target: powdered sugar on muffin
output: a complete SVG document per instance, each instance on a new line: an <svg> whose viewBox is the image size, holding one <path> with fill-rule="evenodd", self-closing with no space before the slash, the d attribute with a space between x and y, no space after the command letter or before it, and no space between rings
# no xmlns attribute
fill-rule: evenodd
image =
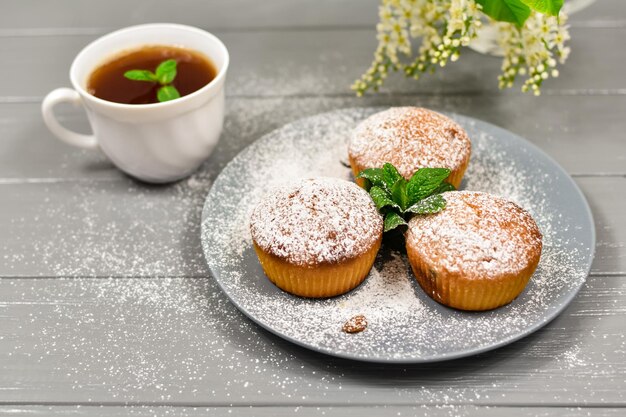
<svg viewBox="0 0 626 417"><path fill-rule="evenodd" d="M333 264L356 257L366 252L379 239L382 232L383 221L367 192L353 183L335 178L318 178L305 180L278 188L264 198L252 213L250 223L252 238L261 249L293 264L306 265Z"/></svg>
<svg viewBox="0 0 626 417"><path fill-rule="evenodd" d="M445 167L457 172L458 184L468 164L471 151L471 142L464 129L448 117L427 109L415 107L395 107L370 116L358 125L351 135L349 146L349 155L355 173L366 168L380 167L387 162L392 163L405 178L409 179L417 169L425 167Z"/></svg>
<svg viewBox="0 0 626 417"><path fill-rule="evenodd" d="M542 246L542 235L530 214L515 204L504 199L483 192L465 191L443 193L447 203L446 209L436 215L416 216L410 221L407 237L407 244L429 261L432 268L451 273L464 273L483 278L493 277L509 273L514 274L527 268L532 259L538 259Z"/></svg>

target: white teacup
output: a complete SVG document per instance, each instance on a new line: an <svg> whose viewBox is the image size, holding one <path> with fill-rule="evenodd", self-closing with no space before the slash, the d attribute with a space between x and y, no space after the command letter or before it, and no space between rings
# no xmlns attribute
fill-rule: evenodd
<svg viewBox="0 0 626 417"><path fill-rule="evenodd" d="M43 118L49 129L60 139L72 145L89 149L100 148L117 167L132 176L147 182L160 183L178 180L190 174L209 156L217 143L223 127L224 111L224 85L229 62L229 54L224 44L216 36L197 28L175 24L147 24L122 29L101 37L84 48L75 58L70 69L70 78L73 89L60 88L48 93L42 104ZM212 81L200 89L186 96L167 102L137 105L121 104L100 99L88 93L86 87L89 76L97 67L121 51L137 48L144 45L168 45L184 47L200 52L209 58L217 68L217 75ZM53 113L53 107L60 102L81 103L85 107L94 135L78 134L60 125Z"/></svg>

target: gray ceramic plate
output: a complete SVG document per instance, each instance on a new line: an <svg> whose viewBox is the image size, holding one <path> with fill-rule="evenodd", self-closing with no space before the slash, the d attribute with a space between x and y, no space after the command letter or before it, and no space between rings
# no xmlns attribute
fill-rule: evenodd
<svg viewBox="0 0 626 417"><path fill-rule="evenodd" d="M445 360L480 353L512 342L537 330L559 314L579 291L589 272L595 247L595 235L592 216L584 197L573 181L557 163L529 142L505 130L472 118L451 114L468 132L473 144L472 159L461 188L486 191L506 197L530 211L544 234L544 248L538 269L523 293L509 305L489 312L473 313L457 311L438 304L423 293L412 275L404 254L388 246L382 248L370 274L363 284L346 295L324 300L307 300L284 293L267 280L252 249L248 228L249 211L271 187L300 177L335 176L350 179L350 170L346 166L346 142L352 128L360 121L381 108L339 110L296 121L263 137L244 150L222 171L209 192L203 212L202 229L202 244L210 270L223 291L242 312L259 325L284 338L305 347L339 357L376 362L412 363ZM355 314L364 314L370 323L363 333L349 335L341 331L342 324Z"/></svg>

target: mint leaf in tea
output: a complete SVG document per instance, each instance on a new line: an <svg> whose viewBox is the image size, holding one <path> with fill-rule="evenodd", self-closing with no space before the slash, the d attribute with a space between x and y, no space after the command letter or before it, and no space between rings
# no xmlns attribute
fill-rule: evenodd
<svg viewBox="0 0 626 417"><path fill-rule="evenodd" d="M125 104L149 104L170 100L190 94L201 88L214 79L217 73L215 67L209 59L198 52L184 48L169 46L152 45L121 53L94 70L90 76L87 85L88 92L97 97L109 101Z"/></svg>
<svg viewBox="0 0 626 417"><path fill-rule="evenodd" d="M157 66L155 73L147 70L131 70L124 73L125 78L136 81L157 82L161 85L157 92L157 98L159 102L163 102L173 100L180 97L180 94L176 88L172 85L170 85L174 80L177 74L177 62L173 59L168 59Z"/></svg>
<svg viewBox="0 0 626 417"><path fill-rule="evenodd" d="M176 88L170 85L167 85L160 87L158 91L157 92L157 97L159 101L159 102L163 102L172 100L176 99L180 97L180 95Z"/></svg>

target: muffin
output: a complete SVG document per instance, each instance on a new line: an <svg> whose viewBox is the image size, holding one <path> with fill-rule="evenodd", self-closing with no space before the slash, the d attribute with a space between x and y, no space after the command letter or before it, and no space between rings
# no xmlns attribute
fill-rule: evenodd
<svg viewBox="0 0 626 417"><path fill-rule="evenodd" d="M542 249L542 235L530 214L512 202L483 192L463 191L453 191L442 194L447 202L446 208L437 214L413 217L410 221L406 236L406 248L410 264L419 284L425 292L435 300L447 306L463 310L490 310L509 303L521 293L537 267Z"/></svg>
<svg viewBox="0 0 626 417"><path fill-rule="evenodd" d="M426 167L436 167L449 168L451 173L447 180L458 189L470 159L471 147L470 139L463 128L446 116L427 109L415 107L396 107L372 115L358 125L351 135L348 150L350 163L355 177L363 170L369 168L380 168L387 162L393 164L407 181L418 169ZM360 179L358 184L363 185Z"/></svg>
<svg viewBox="0 0 626 417"><path fill-rule="evenodd" d="M345 293L359 285L369 273L381 244L383 229L383 220L367 192L354 183L334 178L316 178L303 180L277 189L262 200L251 214L250 227L254 248L266 275L276 286L292 294L304 297L331 297Z"/></svg>

